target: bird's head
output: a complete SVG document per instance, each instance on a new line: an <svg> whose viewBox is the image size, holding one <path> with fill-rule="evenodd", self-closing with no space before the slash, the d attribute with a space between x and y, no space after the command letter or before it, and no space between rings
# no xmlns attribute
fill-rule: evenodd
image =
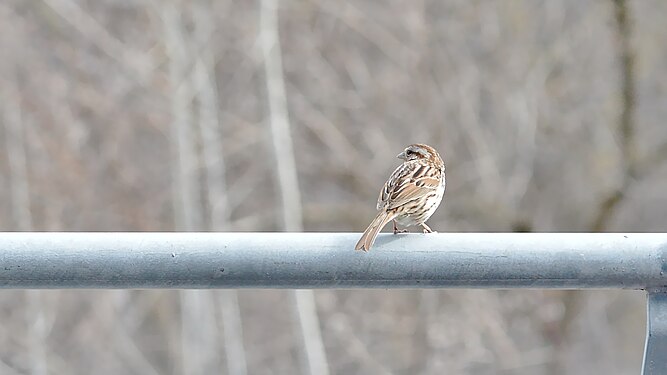
<svg viewBox="0 0 667 375"><path fill-rule="evenodd" d="M412 144L405 148L404 151L397 155L397 158L407 161L422 159L434 161L441 160L440 156L437 151L433 148L427 145L423 144Z"/></svg>

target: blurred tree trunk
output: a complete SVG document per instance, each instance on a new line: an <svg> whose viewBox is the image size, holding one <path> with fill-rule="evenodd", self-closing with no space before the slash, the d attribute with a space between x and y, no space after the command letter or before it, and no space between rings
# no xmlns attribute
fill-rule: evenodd
<svg viewBox="0 0 667 375"><path fill-rule="evenodd" d="M622 202L636 177L638 166L637 152L635 144L635 95L636 88L635 55L631 42L632 38L631 10L625 0L613 0L614 24L615 32L613 36L620 70L618 75L619 79L621 96L619 101L620 111L616 132L617 142L620 154L620 163L618 167L621 172L621 178L617 188L609 192L602 200L594 214L594 218L590 226L591 232L605 232L609 230L609 224ZM568 347L571 343L573 327L585 306L592 298L590 291L562 291L562 298L564 310L559 329L561 337L556 343L558 358L550 367L550 372L555 375L567 372L567 362L564 356L569 354ZM599 330L612 330L614 327L598 327ZM606 340L600 345L608 345L610 341Z"/></svg>
<svg viewBox="0 0 667 375"><path fill-rule="evenodd" d="M290 128L282 63L281 48L279 36L278 11L278 0L262 0L260 6L260 41L263 55L269 108L269 121L274 152L276 162L275 166L282 206L282 220L284 230L298 232L303 230L301 200ZM329 373L329 368L322 338L313 290L297 290L293 292L295 313L301 328L302 344L302 357L304 357L303 373L313 375L325 375Z"/></svg>
<svg viewBox="0 0 667 375"><path fill-rule="evenodd" d="M169 1L160 5L164 31L164 42L168 53L172 119L170 137L172 157L170 163L172 169L173 197L175 229L179 231L194 231L203 229L204 217L202 207L200 165L195 141L197 136L192 113L192 103L194 96L192 65L193 67L193 52L189 50L182 18L188 7L184 3ZM215 324L214 306L210 291L180 291L181 319L181 367L184 374L204 374L220 372L217 350L218 345L216 331L211 329Z"/></svg>
<svg viewBox="0 0 667 375"><path fill-rule="evenodd" d="M207 229L211 231L229 231L229 209L225 176L225 165L222 144L220 123L218 113L218 91L215 79L213 45L210 41L214 40L213 13L209 2L198 2L193 4L194 8L193 14L195 23L196 43L201 49L195 64L194 80L199 107L199 128L202 138L202 152L205 176L206 194L206 199L208 210L208 224ZM227 373L231 375L244 375L248 373L243 337L242 320L238 299L238 294L236 290L223 290L217 292L223 328L224 349L226 354ZM208 292L210 298L214 300L214 292Z"/></svg>
<svg viewBox="0 0 667 375"><path fill-rule="evenodd" d="M621 180L617 189L609 193L602 201L591 226L592 232L602 232L606 230L609 222L613 217L617 208L625 196L633 180L636 176L637 166L637 152L635 144L635 111L636 105L635 101L636 91L635 54L631 43L632 37L631 11L626 0L613 0L614 6L615 25L616 33L614 37L617 49L618 63L620 70L620 106L621 110L618 122L617 138L621 157Z"/></svg>
<svg viewBox="0 0 667 375"><path fill-rule="evenodd" d="M0 96L4 105L3 111L4 117L6 149L9 170L8 177L10 185L10 200L12 220L16 230L21 231L33 231L33 223L31 211L30 186L28 171L28 154L25 137L25 123L23 118L20 100L21 96L16 82L12 80L12 84L7 86ZM43 303L43 296L41 291L27 290L25 294L27 310L26 314L28 330L28 350L30 358L30 370L32 375L47 375L48 367L46 352L46 342L47 338L46 325L46 319Z"/></svg>

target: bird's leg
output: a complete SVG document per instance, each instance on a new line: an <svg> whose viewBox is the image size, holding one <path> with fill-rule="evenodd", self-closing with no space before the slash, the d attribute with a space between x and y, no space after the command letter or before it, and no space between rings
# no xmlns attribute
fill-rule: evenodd
<svg viewBox="0 0 667 375"><path fill-rule="evenodd" d="M392 220L393 228L393 232L394 234L401 233L407 233L408 231L407 229L403 229L401 230L398 228L395 220Z"/></svg>
<svg viewBox="0 0 667 375"><path fill-rule="evenodd" d="M424 229L423 230L424 233L438 233L434 231L425 223L423 223L421 224Z"/></svg>

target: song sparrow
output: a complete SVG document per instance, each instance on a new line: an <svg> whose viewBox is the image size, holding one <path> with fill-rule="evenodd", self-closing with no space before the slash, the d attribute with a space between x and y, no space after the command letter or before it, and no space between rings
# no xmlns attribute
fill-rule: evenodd
<svg viewBox="0 0 667 375"><path fill-rule="evenodd" d="M412 144L396 157L404 160L403 164L396 168L382 188L377 203L378 214L365 231L354 249L367 251L371 248L378 234L389 221L393 222L394 234L408 230L398 230L397 223L403 226L413 226L422 225L425 234L433 232L425 223L435 211L439 205L443 197L445 189L445 165L437 151L428 145L422 144Z"/></svg>

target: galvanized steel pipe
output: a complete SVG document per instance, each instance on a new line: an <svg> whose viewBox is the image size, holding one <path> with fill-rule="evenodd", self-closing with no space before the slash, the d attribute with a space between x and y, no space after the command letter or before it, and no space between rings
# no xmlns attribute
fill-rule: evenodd
<svg viewBox="0 0 667 375"><path fill-rule="evenodd" d="M556 233L489 233L381 234L372 250L366 253L353 250L360 233L60 233L0 233L0 288L426 288L430 287L501 288L556 288L571 289L594 288L659 289L667 287L667 234L630 233L626 234Z"/></svg>

